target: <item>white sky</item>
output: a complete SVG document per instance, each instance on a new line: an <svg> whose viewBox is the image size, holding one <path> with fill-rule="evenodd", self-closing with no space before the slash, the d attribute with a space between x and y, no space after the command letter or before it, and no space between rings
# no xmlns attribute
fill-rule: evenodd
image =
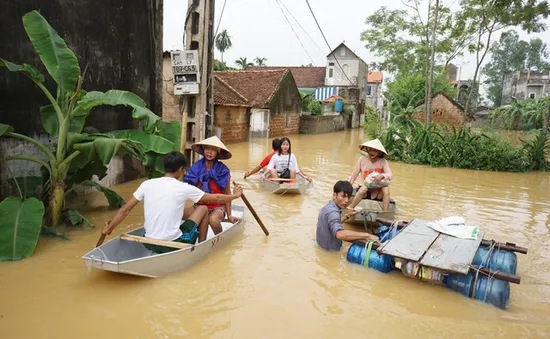
<svg viewBox="0 0 550 339"><path fill-rule="evenodd" d="M297 66L312 63L317 66L324 66L329 49L323 39L308 8L305 0L227 0L226 8L221 21L219 31L227 29L234 46L224 54L224 59L230 66L234 66L234 61L240 57L246 57L251 63L255 57L267 57L267 65ZM405 7L400 0L371 1L367 0L308 0L332 49L344 41L351 49L368 63L376 60L373 54L368 51L360 38L360 33L367 28L364 22L367 17L383 6L393 9L404 9ZM184 28L184 22L188 4L188 0L164 0L164 50L183 49L182 39ZM453 61L454 65L461 66L461 79L472 78L475 70L475 55L466 55ZM284 4L301 25L303 30L286 11L288 19L311 58L306 53L287 22L276 1ZM518 29L521 38L526 40L537 35L545 41L550 41L550 31L530 36ZM215 0L216 4L215 17L217 26L224 0ZM444 5L452 4L456 7L457 0L441 0ZM222 58L216 49L216 59ZM495 37L497 41L500 33ZM384 74L387 81L388 74Z"/></svg>

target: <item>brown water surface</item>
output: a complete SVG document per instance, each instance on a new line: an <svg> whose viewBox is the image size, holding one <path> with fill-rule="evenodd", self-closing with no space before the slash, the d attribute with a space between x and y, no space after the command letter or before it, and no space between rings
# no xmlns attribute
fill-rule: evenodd
<svg viewBox="0 0 550 339"><path fill-rule="evenodd" d="M398 218L408 220L412 218L432 219L457 213L486 232L486 238L512 242L529 247L529 255L519 255L518 273L522 278L521 286L512 284L509 310L505 311L465 297L442 287L429 285L406 277L396 271L386 274L348 263L345 258L347 245L338 253L328 253L315 246L315 226L319 209L331 199L331 188L337 180L348 178L358 157L357 145L363 140L363 131L356 130L315 136L292 136L292 148L302 169L314 179L314 187L303 196L273 196L260 188L257 176L245 181L241 179L246 170L255 166L269 152L270 140L262 140L230 145L234 157L227 162L272 235L265 237L251 215L247 212L244 232L190 269L158 279L143 278L86 269L81 256L93 247L101 229L71 231L69 241L42 237L32 258L16 262L0 262L0 338L229 338L331 338L336 337L379 338L550 338L550 173L515 174L471 171L390 163L394 176L391 193L398 204ZM104 198L95 194L89 196L88 215L90 220L99 226L117 211L105 209ZM117 229L114 236L141 226L143 209L141 203ZM141 180L113 188L127 199Z"/></svg>

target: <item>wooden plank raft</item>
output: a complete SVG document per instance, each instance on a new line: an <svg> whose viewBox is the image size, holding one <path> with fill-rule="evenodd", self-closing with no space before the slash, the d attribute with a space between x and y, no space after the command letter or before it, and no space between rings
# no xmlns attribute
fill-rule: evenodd
<svg viewBox="0 0 550 339"><path fill-rule="evenodd" d="M440 233L427 226L428 220L414 219L400 232L393 238L381 246L377 251L382 254L400 258L410 261L418 262L423 266L431 267L448 272L456 273L466 275L470 270L474 256L483 238L484 232L479 231L477 240L465 239L459 238Z"/></svg>

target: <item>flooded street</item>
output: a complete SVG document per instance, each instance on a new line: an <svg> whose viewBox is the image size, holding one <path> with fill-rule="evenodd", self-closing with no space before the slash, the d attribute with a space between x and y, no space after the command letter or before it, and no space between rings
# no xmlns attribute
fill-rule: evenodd
<svg viewBox="0 0 550 339"><path fill-rule="evenodd" d="M249 143L229 144L234 158L225 161L272 235L265 237L250 212L246 211L244 232L188 270L157 279L142 278L86 269L81 256L95 246L103 222L115 214L116 210L105 210L103 197L94 194L90 196L87 215L97 228L70 232L70 241L41 237L33 257L17 262L0 262L0 337L4 339L59 338L332 338L340 337L375 338L550 338L550 173L514 174L426 167L389 162L394 175L391 188L392 197L397 203L397 217L402 220L416 218L433 219L449 215L461 215L487 233L485 238L511 242L530 248L527 255L518 254L518 274L523 278L520 285L511 284L510 308L505 311L465 297L448 289L407 278L399 272L385 274L346 262L345 257L349 243L338 253L329 253L315 247L315 229L318 211L332 198L332 187L336 181L348 178L359 156L357 145L365 138L362 129L321 135L295 135L290 137L300 168L315 181L305 196L276 196L262 190L258 175L243 181L243 172L256 166L270 150L271 140L255 140ZM140 226L143 221L143 204L139 204L112 235L116 236ZM142 179L113 188L127 200Z"/></svg>

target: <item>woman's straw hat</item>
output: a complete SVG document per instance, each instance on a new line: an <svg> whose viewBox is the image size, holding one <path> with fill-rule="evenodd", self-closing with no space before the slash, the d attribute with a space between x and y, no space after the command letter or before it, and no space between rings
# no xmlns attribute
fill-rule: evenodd
<svg viewBox="0 0 550 339"><path fill-rule="evenodd" d="M367 147L370 148L375 149L383 153L385 158L389 157L389 156L379 139L375 139L365 142L359 146L359 148L361 151L363 147Z"/></svg>
<svg viewBox="0 0 550 339"><path fill-rule="evenodd" d="M192 150L204 156L204 151L203 146L210 146L218 148L219 150L217 157L220 160L230 159L232 156L231 152L227 148L221 141L218 137L213 136L202 141L196 143L191 146Z"/></svg>

